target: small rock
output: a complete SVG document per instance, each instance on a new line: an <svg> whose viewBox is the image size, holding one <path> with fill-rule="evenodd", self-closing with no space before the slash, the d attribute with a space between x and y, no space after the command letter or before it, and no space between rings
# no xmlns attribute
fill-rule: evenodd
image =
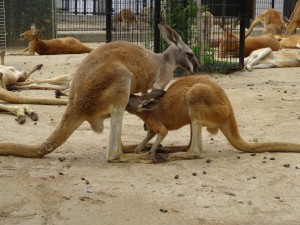
<svg viewBox="0 0 300 225"><path fill-rule="evenodd" d="M290 164L284 164L283 166L287 168L291 167L290 166Z"/></svg>
<svg viewBox="0 0 300 225"><path fill-rule="evenodd" d="M59 157L59 161L61 162L65 161L66 158L64 157Z"/></svg>
<svg viewBox="0 0 300 225"><path fill-rule="evenodd" d="M195 172L192 173L193 176L197 176L197 173Z"/></svg>
<svg viewBox="0 0 300 225"><path fill-rule="evenodd" d="M251 153L251 156L256 156L256 153Z"/></svg>
<svg viewBox="0 0 300 225"><path fill-rule="evenodd" d="M89 182L87 179L85 182L88 186Z"/></svg>
<svg viewBox="0 0 300 225"><path fill-rule="evenodd" d="M60 171L58 174L60 175L64 175L64 173Z"/></svg>
<svg viewBox="0 0 300 225"><path fill-rule="evenodd" d="M239 156L237 156L237 159L241 159L241 157Z"/></svg>
<svg viewBox="0 0 300 225"><path fill-rule="evenodd" d="M179 179L179 175L175 175L174 178L175 179Z"/></svg>
<svg viewBox="0 0 300 225"><path fill-rule="evenodd" d="M203 171L203 174L207 174L206 171Z"/></svg>
<svg viewBox="0 0 300 225"><path fill-rule="evenodd" d="M168 209L162 208L160 208L160 211L164 213L167 213L168 211Z"/></svg>
<svg viewBox="0 0 300 225"><path fill-rule="evenodd" d="M275 160L275 158L273 157L271 157L270 160Z"/></svg>
<svg viewBox="0 0 300 225"><path fill-rule="evenodd" d="M207 159L206 162L207 163L211 163L213 161L211 159Z"/></svg>
<svg viewBox="0 0 300 225"><path fill-rule="evenodd" d="M85 190L88 192L86 193L93 193L93 191L94 190L90 189Z"/></svg>
<svg viewBox="0 0 300 225"><path fill-rule="evenodd" d="M284 90L284 93L287 93L287 90Z"/></svg>

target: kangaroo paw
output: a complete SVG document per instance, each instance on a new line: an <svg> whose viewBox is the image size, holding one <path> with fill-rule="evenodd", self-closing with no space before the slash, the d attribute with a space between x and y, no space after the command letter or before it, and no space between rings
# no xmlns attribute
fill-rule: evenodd
<svg viewBox="0 0 300 225"><path fill-rule="evenodd" d="M18 118L14 119L20 123L18 124L24 124L26 120L26 119L25 115L20 115L16 117Z"/></svg>

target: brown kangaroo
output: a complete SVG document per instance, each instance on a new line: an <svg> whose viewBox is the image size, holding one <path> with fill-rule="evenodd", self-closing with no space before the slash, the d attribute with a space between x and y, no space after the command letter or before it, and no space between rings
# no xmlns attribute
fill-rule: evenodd
<svg viewBox="0 0 300 225"><path fill-rule="evenodd" d="M46 40L42 40L38 38L37 31L34 25L32 25L30 30L27 31L20 35L20 39L23 40L28 40L29 42L29 47L24 51L28 50L28 54L24 52L11 54L12 55L35 55L33 54L37 53L40 55L46 55L69 54L75 54L88 53L92 51L93 49L88 47L82 43L78 40L72 37L61 38Z"/></svg>
<svg viewBox="0 0 300 225"><path fill-rule="evenodd" d="M298 1L290 18L290 21L286 30L285 35L287 36L292 34L296 29L300 27L300 1Z"/></svg>
<svg viewBox="0 0 300 225"><path fill-rule="evenodd" d="M181 152L171 153L166 155L166 160L171 161L181 159L188 159L201 158L203 154L202 139L202 127L206 127L210 133L215 134L220 129L232 146L241 151L248 152L300 152L300 144L285 143L279 142L251 143L245 140L240 136L231 103L221 86L207 77L201 76L188 76L177 80L171 85L163 96L160 101L155 100L151 100L145 104L140 103L146 98L143 96L131 95L128 105L126 109L128 112L136 115L144 121L148 132L146 137L134 151L138 154L152 138L156 135L156 139L150 150L150 155L153 157L158 146L167 134L169 130L175 130L188 124L191 124L191 140L189 148L186 152ZM148 100L151 94L146 94Z"/></svg>
<svg viewBox="0 0 300 225"><path fill-rule="evenodd" d="M245 37L248 37L256 26L261 23L263 24L265 29L266 29L267 25L272 24L274 25L272 26L276 26L276 29L272 31L276 31L275 35L281 35L285 32L287 28L282 19L281 18L281 13L280 11L275 9L270 8L264 10L256 17L247 31L245 35Z"/></svg>
<svg viewBox="0 0 300 225"><path fill-rule="evenodd" d="M260 36L254 37L249 37L245 39L245 43L244 56L246 57L250 55L254 50L262 48L270 47L273 51L277 51L280 49L280 45L278 40L271 34L269 33L270 34L265 34ZM233 31L229 29L225 29L223 34L223 38L220 43L219 46L219 57L223 58L227 56L229 54L233 55L234 57L238 57L239 53L240 46L239 39L233 32Z"/></svg>
<svg viewBox="0 0 300 225"><path fill-rule="evenodd" d="M86 56L79 66L74 75L71 85L68 104L64 114L59 124L50 136L42 144L31 145L0 142L0 155L11 155L25 157L42 157L50 153L63 144L76 129L85 121L89 122L93 131L100 133L104 129L103 121L110 116L110 133L109 144L106 159L111 162L150 162L152 161L148 154L124 154L122 148L121 136L123 115L131 93L136 93L145 92L149 89L164 89L165 87L173 77L173 72L176 67L180 66L191 72L195 71L199 64L191 49L183 42L179 34L167 25L159 25L160 30L165 40L171 44L163 53L157 54L143 48L133 43L122 41L111 42L99 47Z"/></svg>

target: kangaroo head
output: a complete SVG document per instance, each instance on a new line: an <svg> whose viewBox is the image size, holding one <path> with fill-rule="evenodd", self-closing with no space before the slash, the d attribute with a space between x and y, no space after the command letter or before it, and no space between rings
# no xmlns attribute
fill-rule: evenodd
<svg viewBox="0 0 300 225"><path fill-rule="evenodd" d="M139 95L131 94L129 100L129 101L126 107L126 111L127 111L132 114L135 114L139 112L146 111L152 111L156 109L159 105L160 99L165 95L166 91L156 89L158 90L153 90L149 93L143 95Z"/></svg>
<svg viewBox="0 0 300 225"><path fill-rule="evenodd" d="M37 35L37 31L38 31L35 27L35 25L32 25L30 30L26 31L20 35L20 39L22 40L26 40L30 41L34 39Z"/></svg>
<svg viewBox="0 0 300 225"><path fill-rule="evenodd" d="M193 52L182 40L181 36L174 30L172 28L165 24L160 24L158 25L163 37L171 46L167 49L166 54L175 61L176 65L181 67L192 73L198 71L199 64L198 61Z"/></svg>

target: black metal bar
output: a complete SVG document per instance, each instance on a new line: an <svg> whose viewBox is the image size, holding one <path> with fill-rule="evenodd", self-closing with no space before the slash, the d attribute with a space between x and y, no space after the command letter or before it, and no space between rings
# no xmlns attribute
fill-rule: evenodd
<svg viewBox="0 0 300 225"><path fill-rule="evenodd" d="M244 56L245 42L245 32L246 24L247 6L247 0L242 0L240 4L241 8L240 13L240 45L239 60L239 64L240 68L243 68L244 66L244 60L245 54Z"/></svg>
<svg viewBox="0 0 300 225"><path fill-rule="evenodd" d="M75 0L75 15L79 14L78 13L78 8L77 10L78 6L78 0Z"/></svg>
<svg viewBox="0 0 300 225"><path fill-rule="evenodd" d="M96 7L96 0L93 0L93 15L96 15L96 10L97 12Z"/></svg>
<svg viewBox="0 0 300 225"><path fill-rule="evenodd" d="M159 22L160 24L161 18L160 14L161 12L161 1L159 0L155 0L154 17L154 51L155 53L159 53L160 51L160 32L158 26Z"/></svg>
<svg viewBox="0 0 300 225"><path fill-rule="evenodd" d="M85 0L83 0L84 7L83 5L84 9L83 15L84 14L85 16L87 11L86 10L86 5L87 1Z"/></svg>
<svg viewBox="0 0 300 225"><path fill-rule="evenodd" d="M106 2L106 41L107 43L112 41L112 0L105 0Z"/></svg>
<svg viewBox="0 0 300 225"><path fill-rule="evenodd" d="M274 8L274 0L272 0L271 7L272 8Z"/></svg>

